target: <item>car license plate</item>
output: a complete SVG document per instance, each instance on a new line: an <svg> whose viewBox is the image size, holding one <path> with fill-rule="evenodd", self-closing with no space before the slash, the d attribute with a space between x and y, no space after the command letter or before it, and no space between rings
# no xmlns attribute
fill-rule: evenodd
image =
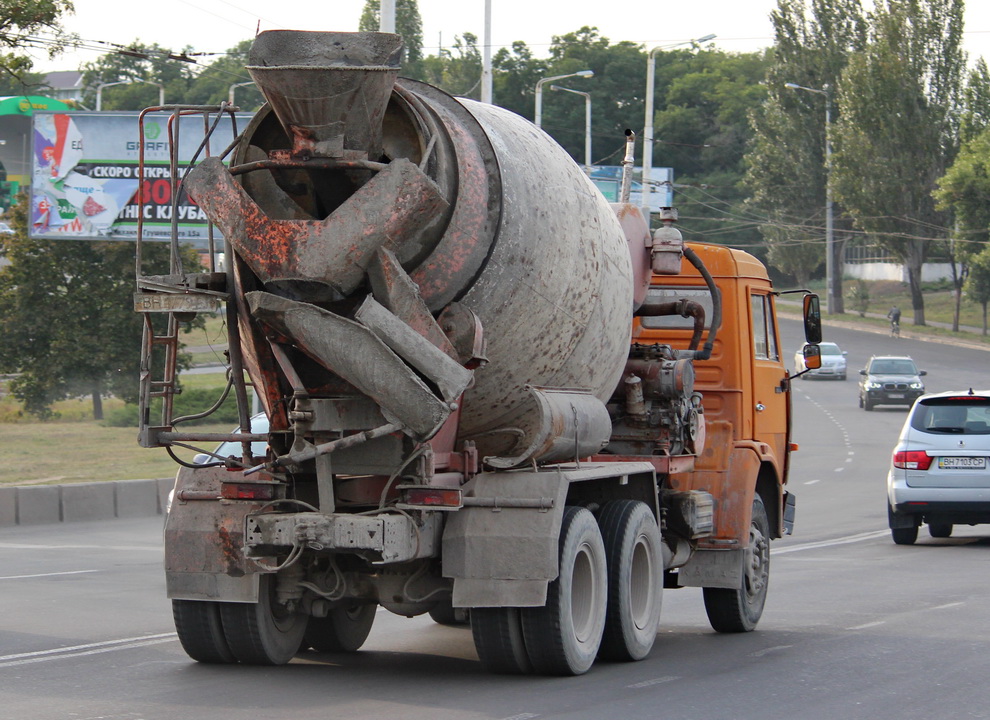
<svg viewBox="0 0 990 720"><path fill-rule="evenodd" d="M965 469L969 470L986 468L986 457L940 457L938 461L938 467L941 469Z"/></svg>
<svg viewBox="0 0 990 720"><path fill-rule="evenodd" d="M891 393L887 396L891 399L902 399L906 396L902 393Z"/></svg>

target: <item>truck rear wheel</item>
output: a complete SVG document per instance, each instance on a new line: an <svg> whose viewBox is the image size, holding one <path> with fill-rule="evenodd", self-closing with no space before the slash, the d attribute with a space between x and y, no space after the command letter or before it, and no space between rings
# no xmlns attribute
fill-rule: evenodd
<svg viewBox="0 0 990 720"><path fill-rule="evenodd" d="M703 588L703 594L706 611L711 625L717 632L749 632L755 628L762 614L768 589L770 552L770 532L768 516L761 497L756 495L753 502L752 515L748 546L745 550L742 582L738 589L715 588Z"/></svg>
<svg viewBox="0 0 990 720"><path fill-rule="evenodd" d="M649 654L656 638L661 608L663 568L660 532L653 514L645 503L631 500L620 500L607 503L598 517L606 553L608 572L608 597L605 627L598 657L605 660L630 661L643 659Z"/></svg>
<svg viewBox="0 0 990 720"><path fill-rule="evenodd" d="M524 642L519 608L508 607L482 608L470 609L470 620L475 646L483 666L490 672L501 674L522 674L531 672L532 668Z"/></svg>
<svg viewBox="0 0 990 720"><path fill-rule="evenodd" d="M318 652L356 652L365 642L371 631L377 613L377 605L370 603L348 603L344 602L332 608L326 617L319 618L313 617L309 618L304 636L304 642Z"/></svg>
<svg viewBox="0 0 990 720"><path fill-rule="evenodd" d="M521 613L525 646L535 671L542 674L563 675L579 675L589 670L598 653L605 625L608 581L604 543L597 522L589 510L579 507L567 507L562 522L559 543L559 575L548 587L546 606L538 608L522 608Z"/></svg>
<svg viewBox="0 0 990 720"><path fill-rule="evenodd" d="M203 663L235 663L236 659L229 647L224 635L218 603L208 601L172 600L174 625L182 647L190 658Z"/></svg>
<svg viewBox="0 0 990 720"><path fill-rule="evenodd" d="M260 575L259 601L255 603L241 603L225 602L219 604L224 634L231 652L240 663L257 665L279 665L287 663L300 649L307 625L308 617L288 610L277 603L275 594L276 578L273 574Z"/></svg>

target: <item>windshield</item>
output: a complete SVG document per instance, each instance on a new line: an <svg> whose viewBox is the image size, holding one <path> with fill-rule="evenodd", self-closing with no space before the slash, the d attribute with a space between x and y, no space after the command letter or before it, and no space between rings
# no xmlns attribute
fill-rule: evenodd
<svg viewBox="0 0 990 720"><path fill-rule="evenodd" d="M871 365L869 371L872 374L912 375L916 375L918 371L912 360L908 359L886 359L882 360L875 360Z"/></svg>
<svg viewBox="0 0 990 720"><path fill-rule="evenodd" d="M834 343L824 342L819 344L822 356L830 356L841 355L842 353L838 345Z"/></svg>

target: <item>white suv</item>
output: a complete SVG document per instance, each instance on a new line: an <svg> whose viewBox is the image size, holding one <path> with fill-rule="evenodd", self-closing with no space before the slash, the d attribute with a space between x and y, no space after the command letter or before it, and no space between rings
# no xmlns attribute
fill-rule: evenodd
<svg viewBox="0 0 990 720"><path fill-rule="evenodd" d="M921 522L927 523L930 535L936 538L950 537L954 524L974 524L990 523L990 397L990 391L975 392L971 389L966 392L947 392L924 395L915 402L908 415L895 448L887 481L889 526L895 543L907 545L915 543Z"/></svg>

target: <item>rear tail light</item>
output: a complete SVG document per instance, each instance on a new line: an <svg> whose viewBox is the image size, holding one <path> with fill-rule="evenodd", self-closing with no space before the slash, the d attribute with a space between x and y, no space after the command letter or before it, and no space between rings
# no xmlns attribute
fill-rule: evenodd
<svg viewBox="0 0 990 720"><path fill-rule="evenodd" d="M401 498L399 508L416 508L429 507L435 509L459 509L462 505L461 491L457 489L423 486L400 487Z"/></svg>
<svg viewBox="0 0 990 720"><path fill-rule="evenodd" d="M933 459L924 451L895 451L893 458L893 466L896 468L918 470L928 470Z"/></svg>
<svg viewBox="0 0 990 720"><path fill-rule="evenodd" d="M270 500L275 499L275 492L276 486L271 483L260 484L256 483L241 483L223 482L221 485L221 497L225 499L234 500Z"/></svg>

